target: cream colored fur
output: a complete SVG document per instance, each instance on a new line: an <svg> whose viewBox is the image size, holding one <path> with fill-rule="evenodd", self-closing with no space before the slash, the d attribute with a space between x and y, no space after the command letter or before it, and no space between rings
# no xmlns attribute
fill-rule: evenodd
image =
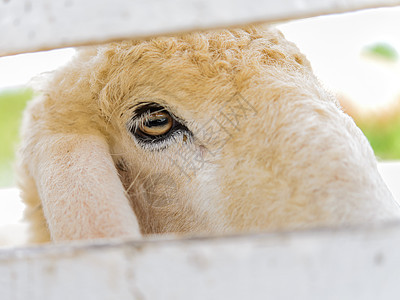
<svg viewBox="0 0 400 300"><path fill-rule="evenodd" d="M40 95L29 106L25 113L19 163L20 185L27 208L26 216L32 223L32 241L38 242L107 237L137 237L143 234L173 233L182 234L240 232L302 228L323 225L335 225L382 221L400 217L400 211L378 173L373 152L367 140L349 117L342 112L335 99L321 87L306 59L295 46L274 29L249 27L244 29L215 31L171 37L160 37L145 41L129 41L81 49L69 65L55 72ZM192 135L178 134L159 148L140 145L128 128L137 103L157 103L177 117L190 131Z"/></svg>

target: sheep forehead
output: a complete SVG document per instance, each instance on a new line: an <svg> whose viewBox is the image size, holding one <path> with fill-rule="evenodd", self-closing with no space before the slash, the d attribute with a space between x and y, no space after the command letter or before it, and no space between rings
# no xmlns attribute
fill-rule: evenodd
<svg viewBox="0 0 400 300"><path fill-rule="evenodd" d="M295 45L285 40L282 34L275 29L251 26L240 29L224 30L185 34L180 36L160 37L145 41L128 41L110 44L100 50L115 65L125 65L135 63L157 66L173 61L179 68L179 62L185 62L187 67L188 61L198 69L202 75L210 77L224 71L235 71L246 66L250 69L256 66L261 67L274 64L291 65L297 68L310 65ZM166 68L171 68L170 62Z"/></svg>

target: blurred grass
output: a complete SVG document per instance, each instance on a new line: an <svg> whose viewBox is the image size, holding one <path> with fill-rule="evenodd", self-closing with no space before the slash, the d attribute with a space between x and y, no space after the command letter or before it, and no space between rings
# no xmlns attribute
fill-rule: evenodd
<svg viewBox="0 0 400 300"><path fill-rule="evenodd" d="M360 128L364 133L368 139L377 157L384 160L393 160L400 159L400 112L394 117L390 117L386 119L379 118L375 119L370 117L360 118L355 119L355 121Z"/></svg>
<svg viewBox="0 0 400 300"><path fill-rule="evenodd" d="M370 45L366 47L362 50L362 54L369 56L376 59L381 59L389 61L393 61L393 62L397 60L399 55L398 54L395 48L391 45L387 43L377 43Z"/></svg>
<svg viewBox="0 0 400 300"><path fill-rule="evenodd" d="M19 128L22 116L22 112L26 105L27 101L33 97L33 92L29 89L19 89L0 91L0 187L12 186L14 182L13 173L13 163L15 156L15 152L18 142Z"/></svg>
<svg viewBox="0 0 400 300"><path fill-rule="evenodd" d="M339 96L339 100L345 112L351 116L357 125L363 132L368 139L378 159L385 160L400 160L400 101L389 106L378 110L363 111L354 106L350 100Z"/></svg>

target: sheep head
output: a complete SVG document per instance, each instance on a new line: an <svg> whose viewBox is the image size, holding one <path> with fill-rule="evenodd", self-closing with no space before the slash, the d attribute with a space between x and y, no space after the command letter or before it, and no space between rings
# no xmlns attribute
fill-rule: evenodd
<svg viewBox="0 0 400 300"><path fill-rule="evenodd" d="M145 41L129 41L82 49L69 65L55 73L41 97L32 102L26 113L21 154L21 184L27 204L36 208L40 200L43 208L31 213L36 223L36 232L42 229L42 240L46 240L45 219L53 240L122 236L134 236L140 230L141 234L175 233L180 234L238 232L301 228L322 225L335 225L386 220L399 217L400 211L377 171L375 158L369 143L351 119L342 112L334 97L324 90L313 74L309 63L296 47L274 29L249 28L196 33L173 37L160 37Z"/></svg>

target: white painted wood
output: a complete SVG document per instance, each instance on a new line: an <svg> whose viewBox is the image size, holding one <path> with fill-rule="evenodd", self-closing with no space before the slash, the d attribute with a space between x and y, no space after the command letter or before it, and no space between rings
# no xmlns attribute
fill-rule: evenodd
<svg viewBox="0 0 400 300"><path fill-rule="evenodd" d="M172 299L176 300L217 299L287 299L328 300L332 299L353 300L400 299L400 224L388 224L380 227L368 227L336 230L315 230L289 233L202 239L135 242L101 242L17 249L0 251L0 299L60 300L71 299L99 300L106 299Z"/></svg>
<svg viewBox="0 0 400 300"><path fill-rule="evenodd" d="M117 0L0 0L0 55L10 54L101 42L126 38L134 38L201 29L231 26L241 24L258 22L273 21L355 10L360 8L400 5L400 0L287 0L283 1L269 0Z"/></svg>

